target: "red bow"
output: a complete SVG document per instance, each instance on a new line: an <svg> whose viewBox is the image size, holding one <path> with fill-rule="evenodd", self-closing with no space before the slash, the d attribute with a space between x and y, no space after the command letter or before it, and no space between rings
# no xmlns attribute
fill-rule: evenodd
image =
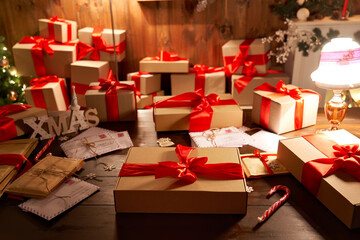
<svg viewBox="0 0 360 240"><path fill-rule="evenodd" d="M50 75L40 78L35 78L30 81L30 85L34 86L39 85L44 85L51 82L58 82L62 79L60 79L55 75Z"/></svg>
<svg viewBox="0 0 360 240"><path fill-rule="evenodd" d="M197 174L207 177L217 179L243 179L244 177L241 164L235 163L225 163L207 164L208 157L188 157L194 148L177 145L175 151L180 162L166 161L160 162L157 164L137 164L125 163L122 167L119 176L134 176L155 175L155 179L170 176L171 176L180 180L186 184L194 183L197 179Z"/></svg>
<svg viewBox="0 0 360 240"><path fill-rule="evenodd" d="M260 159L260 160L263 164L267 171L268 171L269 175L274 175L274 173L267 163L268 161L268 156L276 156L276 154L261 154L259 150L255 149L254 152L254 156Z"/></svg>
<svg viewBox="0 0 360 240"><path fill-rule="evenodd" d="M169 52L161 50L159 53L159 56L153 57L147 57L141 60L148 61L155 61L153 60L160 61L174 61L187 60L186 58L182 58L178 57L178 54L176 53Z"/></svg>

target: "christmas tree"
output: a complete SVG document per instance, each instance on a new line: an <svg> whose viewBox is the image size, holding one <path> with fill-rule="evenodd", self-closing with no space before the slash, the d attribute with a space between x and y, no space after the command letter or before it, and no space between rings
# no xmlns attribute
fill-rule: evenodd
<svg viewBox="0 0 360 240"><path fill-rule="evenodd" d="M5 38L2 36L0 36L0 106L1 106L17 102L25 102L24 88L25 90L26 86L22 82L21 76L18 76L15 68L10 58L11 52L7 48L4 43Z"/></svg>

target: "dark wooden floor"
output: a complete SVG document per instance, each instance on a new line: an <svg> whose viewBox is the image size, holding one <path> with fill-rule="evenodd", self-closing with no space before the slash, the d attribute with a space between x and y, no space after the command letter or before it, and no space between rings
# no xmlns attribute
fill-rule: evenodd
<svg viewBox="0 0 360 240"><path fill-rule="evenodd" d="M89 173L95 173L101 181L89 180L93 184L100 186L101 190L78 205L49 222L29 213L23 212L16 206L21 202L17 200L5 199L0 200L0 239L99 239L103 240L108 239L288 239L360 239L360 229L350 230L329 211L294 178L290 175L271 177L248 181L248 185L254 188L254 192L249 194L247 215L203 215L181 214L116 214L114 209L113 190L121 164L125 159L127 150L123 150L103 156L96 160L88 160L79 175L82 177ZM129 123L104 123L100 126L118 131L125 130L129 132L135 146L157 146L156 139L162 137L170 137L176 144L191 145L187 132L170 132L157 134L154 129L151 110L139 110L138 121ZM271 186L282 184L288 186L292 192L288 201L267 221L261 225L257 225L256 219L271 205L281 197L281 193L277 193L267 200L266 195ZM360 109L350 109L341 127L360 137ZM311 133L329 126L320 110L317 125L283 135L288 137ZM104 162L117 165L117 169L107 173L99 162ZM50 150L54 155L63 156L57 142L51 146ZM245 125L255 127L250 121L249 112L245 113ZM248 153L253 151L253 147L247 146L240 149L241 153ZM45 143L43 141L35 152Z"/></svg>

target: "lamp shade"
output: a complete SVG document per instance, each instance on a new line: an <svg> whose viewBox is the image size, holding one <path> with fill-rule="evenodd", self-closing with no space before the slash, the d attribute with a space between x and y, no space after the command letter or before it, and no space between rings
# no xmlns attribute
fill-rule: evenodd
<svg viewBox="0 0 360 240"><path fill-rule="evenodd" d="M318 69L314 71L311 75L312 79L318 87L326 89L347 89L360 87L360 45L352 40L351 38L337 38L333 39L323 47L321 54L320 61Z"/></svg>

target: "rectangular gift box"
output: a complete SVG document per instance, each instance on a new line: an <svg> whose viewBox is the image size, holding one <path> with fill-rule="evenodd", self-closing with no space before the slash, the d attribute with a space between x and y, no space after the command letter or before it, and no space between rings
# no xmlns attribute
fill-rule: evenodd
<svg viewBox="0 0 360 240"><path fill-rule="evenodd" d="M38 19L40 36L41 36L48 39L53 39L58 42L63 43L69 42L77 39L77 22L63 19L58 19L59 21L56 19Z"/></svg>
<svg viewBox="0 0 360 240"><path fill-rule="evenodd" d="M189 70L189 60L166 61L153 60L148 60L145 58L139 61L139 69L141 72L160 73L187 73Z"/></svg>
<svg viewBox="0 0 360 240"><path fill-rule="evenodd" d="M186 185L178 184L178 179L171 177L166 177L155 179L154 175L148 176L125 176L119 177L114 190L115 206L117 212L148 213L196 213L219 214L245 214L247 207L247 196L245 179L225 180L212 179L199 176L194 183ZM134 147L129 150L127 157L126 163L150 163L155 164L161 161L169 161L180 162L173 147L164 148L154 147ZM194 156L204 156L208 157L208 163L240 163L240 157L238 148L198 148L193 151Z"/></svg>
<svg viewBox="0 0 360 240"><path fill-rule="evenodd" d="M71 85L75 87L75 91L77 95L78 100L78 104L83 107L86 107L85 94L87 90L90 83L94 82L98 82L99 79L106 79L108 75L110 67L109 62L105 61L81 60L75 62L71 64Z"/></svg>
<svg viewBox="0 0 360 240"><path fill-rule="evenodd" d="M344 171L339 168L335 173L327 177L323 177L320 182L319 189L316 195L315 195L322 203L325 206L349 228L360 228L360 182ZM309 161L321 158L328 158L325 154L312 144L304 138L306 136L280 140L278 151L278 161L282 163L297 180L302 181L302 173L304 164ZM324 132L326 140L329 138L339 144L360 144L360 139L345 130L337 130L339 131ZM333 151L334 151L331 146L328 147Z"/></svg>
<svg viewBox="0 0 360 240"><path fill-rule="evenodd" d="M60 82L50 82L45 85L41 87L35 86L30 86L25 89L25 94L26 100L31 106L42 107L36 105L36 102L40 101L45 104L47 110L52 111L67 111L69 103L69 98L67 93L67 89L65 83L65 79L60 79L59 78ZM39 98L39 91L42 99L33 99L35 98ZM62 83L64 87L66 87L62 90Z"/></svg>
<svg viewBox="0 0 360 240"><path fill-rule="evenodd" d="M156 74L144 73L134 72L132 73L128 73L127 76L127 80L130 80L135 82L135 87L139 90L141 94L145 94L144 95L153 93L158 91L161 90L161 74Z"/></svg>
<svg viewBox="0 0 360 240"><path fill-rule="evenodd" d="M235 85L235 83L239 78L239 82L241 82L241 85L245 83L248 78L242 79L244 80L240 79L246 75L232 75L231 80L232 78L232 87L231 89L233 98L238 102L240 106L252 106L253 102L253 93L255 88L264 83L268 83L273 86L275 87L279 80L282 80L285 84L289 84L290 80L287 74L283 73L271 73L273 74L268 74L265 76L255 76L251 78L250 82L239 92L239 91Z"/></svg>
<svg viewBox="0 0 360 240"><path fill-rule="evenodd" d="M51 57L43 50L43 59L46 75L55 75L62 78L70 78L70 64L76 61L76 56L77 52L76 44L65 45L57 44L52 44L48 45L55 51L52 57ZM23 76L37 76L31 52L32 47L36 44L33 43L16 43L13 47L13 54L16 68L19 74Z"/></svg>
<svg viewBox="0 0 360 240"><path fill-rule="evenodd" d="M230 64L233 60L240 52L239 45L249 45L248 54L244 61L253 61L256 69L258 73L266 73L270 67L270 63L268 55L270 48L269 43L262 43L261 39L247 39L243 40L231 40L222 46L222 51L224 66ZM240 66L236 72L236 74L241 74L243 66Z"/></svg>
<svg viewBox="0 0 360 240"><path fill-rule="evenodd" d="M134 96L134 92L129 90L117 90L117 95L118 103L117 101L119 116L119 121L135 121L137 118L137 104L136 100ZM86 106L89 108L96 108L98 112L97 116L98 116L101 122L105 122L110 121L108 118L107 106L106 95L106 90L92 90L90 89L86 91L85 97L86 101ZM99 82L94 82L89 85L90 87L99 85ZM133 84L133 82L129 83L131 81L120 81L120 83L129 84Z"/></svg>
<svg viewBox="0 0 360 240"><path fill-rule="evenodd" d="M171 95L178 95L183 93L195 91L196 82L195 73L189 73L185 74L171 74ZM205 73L205 81L204 90L206 96L211 93L220 94L225 94L226 84L226 80L224 71L220 71L222 72Z"/></svg>
<svg viewBox="0 0 360 240"><path fill-rule="evenodd" d="M296 100L288 95L266 91L258 90L254 90L253 101L252 118L253 122L262 126L266 128L275 133L280 134L291 131L296 130L295 125L296 113L299 113L299 117L302 122L302 128L316 124L317 114L319 101L319 97L317 94L307 93L302 93L301 95L304 101L303 108L299 110L296 112ZM270 101L270 109L268 115L267 112L264 105L264 100ZM286 85L287 89L292 89L297 87L291 85ZM302 109L302 118L301 117L301 111ZM268 126L265 126L267 122Z"/></svg>
<svg viewBox="0 0 360 240"><path fill-rule="evenodd" d="M174 131L189 130L189 124L192 107L180 107L158 108L154 105L154 118L156 131ZM212 106L213 112L211 123L211 128L221 128L233 126L238 127L242 126L243 118L243 112L239 105L219 105L217 106ZM154 98L154 103L161 100L166 99L172 96L160 96ZM227 99L231 99L231 94L222 94L219 98L223 100Z"/></svg>
<svg viewBox="0 0 360 240"><path fill-rule="evenodd" d="M124 30L114 29L115 41L115 45L120 44L120 54L116 54L117 60L118 62L122 61L125 57L126 43L126 31ZM86 43L87 44L93 46L93 42L92 35L94 28L90 27L86 27L78 30L78 35L80 42ZM112 29L104 29L101 33L101 37L105 42L107 47L108 46L113 46L113 40ZM113 53L109 53L101 51L100 52L100 60L105 61L115 61L115 58ZM90 59L90 54L87 55L87 56L82 59Z"/></svg>
<svg viewBox="0 0 360 240"><path fill-rule="evenodd" d="M137 107L139 109L144 109L146 107L152 106L153 104L153 98L156 96L164 96L164 91L162 90L154 93L145 95L141 95L141 98L139 102L138 100Z"/></svg>

